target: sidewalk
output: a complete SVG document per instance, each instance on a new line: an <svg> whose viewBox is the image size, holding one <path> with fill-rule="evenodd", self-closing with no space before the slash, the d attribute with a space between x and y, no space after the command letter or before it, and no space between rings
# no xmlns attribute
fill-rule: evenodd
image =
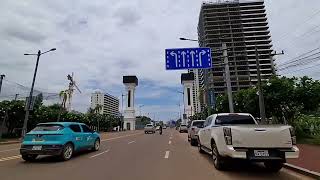
<svg viewBox="0 0 320 180"><path fill-rule="evenodd" d="M290 164L306 169L319 173L320 173L320 146L314 145L302 144L298 144L298 146L300 150L300 154L298 159L291 159L286 162L289 164Z"/></svg>

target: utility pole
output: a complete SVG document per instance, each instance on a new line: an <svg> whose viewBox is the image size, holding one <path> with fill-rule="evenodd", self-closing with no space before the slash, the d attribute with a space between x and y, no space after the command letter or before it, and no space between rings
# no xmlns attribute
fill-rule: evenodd
<svg viewBox="0 0 320 180"><path fill-rule="evenodd" d="M228 58L228 56L227 47L225 42L222 42L223 55L224 59L225 70L225 74L227 89L228 101L229 105L229 109L230 113L234 113L233 101L232 92L231 82L230 73Z"/></svg>
<svg viewBox="0 0 320 180"><path fill-rule="evenodd" d="M2 82L5 77L4 73L3 75L2 73L0 76L0 93L1 95Z"/></svg>
<svg viewBox="0 0 320 180"><path fill-rule="evenodd" d="M270 59L272 71L273 74L276 75L276 70L274 65L273 56L282 55L284 55L284 52L283 49L281 53L277 53L275 50L275 53L270 52L269 56L270 54Z"/></svg>
<svg viewBox="0 0 320 180"><path fill-rule="evenodd" d="M258 84L259 100L259 106L261 122L264 124L266 124L266 120L265 107L264 98L262 89L261 84L261 75L260 68L259 55L258 51L257 46L255 46L256 58L257 72Z"/></svg>

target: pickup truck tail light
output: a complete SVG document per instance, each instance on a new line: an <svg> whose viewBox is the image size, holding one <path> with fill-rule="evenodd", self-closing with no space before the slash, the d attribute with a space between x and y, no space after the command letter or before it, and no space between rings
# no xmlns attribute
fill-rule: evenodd
<svg viewBox="0 0 320 180"><path fill-rule="evenodd" d="M227 145L232 145L232 137L231 128L224 127L223 130L225 141Z"/></svg>
<svg viewBox="0 0 320 180"><path fill-rule="evenodd" d="M291 139L292 141L292 145L296 145L297 144L296 140L296 136L295 131L293 127L290 127L289 131L290 130Z"/></svg>

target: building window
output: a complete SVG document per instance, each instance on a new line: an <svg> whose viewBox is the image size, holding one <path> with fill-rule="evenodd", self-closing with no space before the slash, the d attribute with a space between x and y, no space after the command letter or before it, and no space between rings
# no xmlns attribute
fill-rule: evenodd
<svg viewBox="0 0 320 180"><path fill-rule="evenodd" d="M187 88L187 98L188 98L187 102L190 107L191 104L190 92L190 88Z"/></svg>
<svg viewBox="0 0 320 180"><path fill-rule="evenodd" d="M128 94L128 107L130 107L131 103L131 91L129 89Z"/></svg>

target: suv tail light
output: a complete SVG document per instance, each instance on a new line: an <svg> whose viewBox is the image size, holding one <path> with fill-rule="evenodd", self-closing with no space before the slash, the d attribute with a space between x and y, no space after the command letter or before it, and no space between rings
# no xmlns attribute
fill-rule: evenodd
<svg viewBox="0 0 320 180"><path fill-rule="evenodd" d="M193 127L190 129L193 131L195 131L195 128Z"/></svg>
<svg viewBox="0 0 320 180"><path fill-rule="evenodd" d="M291 139L292 141L292 145L296 145L297 144L296 139L295 131L293 127L290 127L289 131L290 130Z"/></svg>
<svg viewBox="0 0 320 180"><path fill-rule="evenodd" d="M223 130L225 141L227 145L232 145L232 137L231 128L225 127L224 126Z"/></svg>

